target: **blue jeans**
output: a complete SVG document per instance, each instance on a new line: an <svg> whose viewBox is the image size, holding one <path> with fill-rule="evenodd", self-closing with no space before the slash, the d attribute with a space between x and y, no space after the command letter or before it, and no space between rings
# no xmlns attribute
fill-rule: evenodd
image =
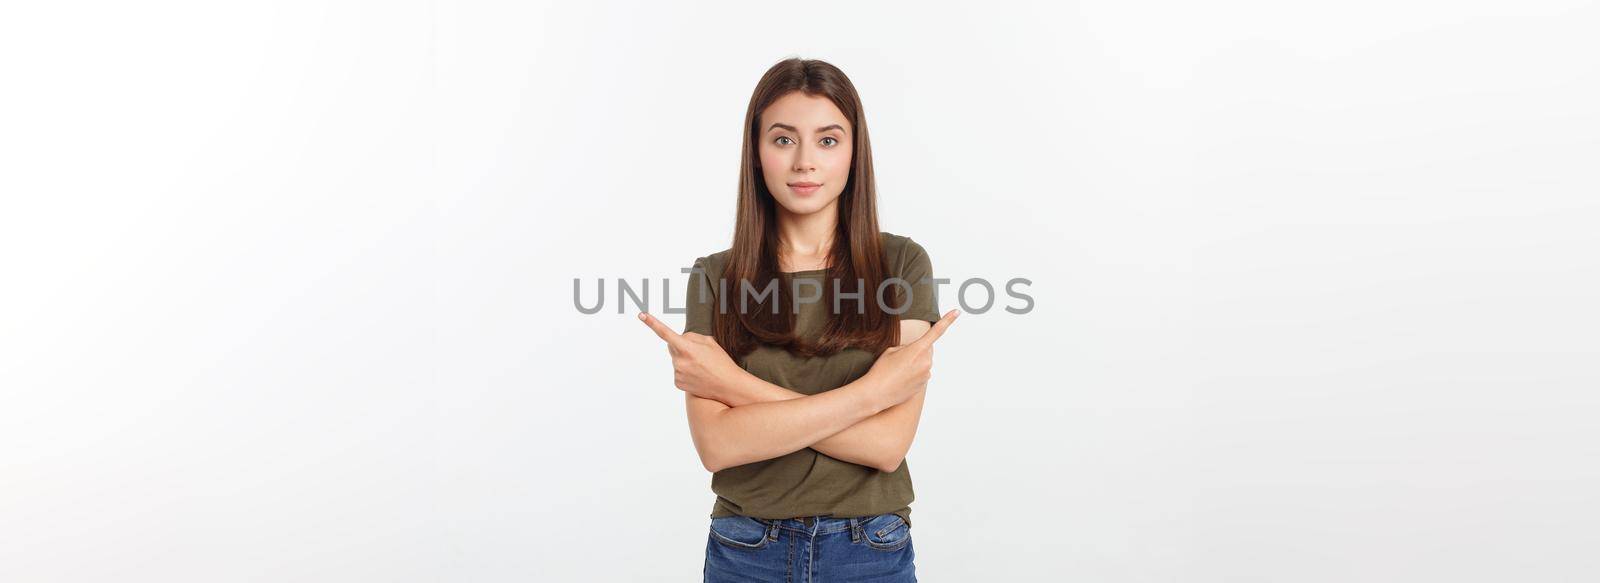
<svg viewBox="0 0 1600 583"><path fill-rule="evenodd" d="M776 520L734 516L711 518L703 575L706 583L740 582L787 583L877 582L915 582L914 555L909 525L894 513L859 518L805 517Z"/></svg>

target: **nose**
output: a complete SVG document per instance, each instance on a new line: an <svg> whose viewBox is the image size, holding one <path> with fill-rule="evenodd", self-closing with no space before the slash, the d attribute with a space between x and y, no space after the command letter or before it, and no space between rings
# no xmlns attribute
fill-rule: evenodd
<svg viewBox="0 0 1600 583"><path fill-rule="evenodd" d="M815 170L814 155L812 148L808 145L803 143L796 147L793 165L793 171L799 173L809 172Z"/></svg>

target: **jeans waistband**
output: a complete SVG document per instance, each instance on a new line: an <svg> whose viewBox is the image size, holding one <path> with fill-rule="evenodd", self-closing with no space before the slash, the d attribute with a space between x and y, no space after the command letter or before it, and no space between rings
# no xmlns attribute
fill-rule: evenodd
<svg viewBox="0 0 1600 583"><path fill-rule="evenodd" d="M820 515L818 516L808 516L780 519L754 519L768 525L779 528L786 528L807 533L824 534L836 532L855 532L857 525L868 521L871 517L857 517L837 518L830 516Z"/></svg>

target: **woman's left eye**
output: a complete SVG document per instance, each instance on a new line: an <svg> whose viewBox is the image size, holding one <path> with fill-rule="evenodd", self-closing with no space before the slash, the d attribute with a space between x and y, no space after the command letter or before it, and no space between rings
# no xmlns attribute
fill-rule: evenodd
<svg viewBox="0 0 1600 583"><path fill-rule="evenodd" d="M839 142L835 138L831 137L826 137L821 140L825 145L830 147L837 144Z"/></svg>

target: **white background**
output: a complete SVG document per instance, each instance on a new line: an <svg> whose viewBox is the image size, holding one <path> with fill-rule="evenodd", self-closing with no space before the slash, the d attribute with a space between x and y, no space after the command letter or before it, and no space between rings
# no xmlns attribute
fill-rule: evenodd
<svg viewBox="0 0 1600 583"><path fill-rule="evenodd" d="M0 12L0 581L699 581L711 500L661 342L616 303L614 280L650 278L658 313L661 277L682 290L681 266L729 244L743 111L760 73L787 55L838 64L861 90L872 132L884 229L920 241L941 278L1033 279L1034 312L965 314L943 340L911 464L918 575L925 581L1569 581L1600 579L1600 335L1600 9L1594 2L1122 2L895 6L848 2L674 6L441 2L13 3ZM587 317L572 306L572 279L608 279L607 310Z"/></svg>

